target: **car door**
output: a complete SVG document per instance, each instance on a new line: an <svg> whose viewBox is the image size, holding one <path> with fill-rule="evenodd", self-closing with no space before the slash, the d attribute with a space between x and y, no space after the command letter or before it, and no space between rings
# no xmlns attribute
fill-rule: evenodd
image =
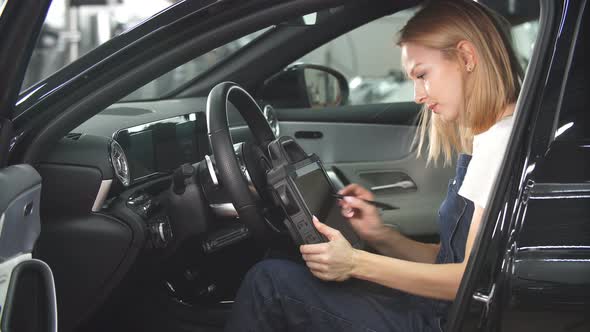
<svg viewBox="0 0 590 332"><path fill-rule="evenodd" d="M454 331L582 331L589 331L588 308L590 301L590 266L588 258L590 254L590 184L589 116L590 94L587 73L588 66L589 16L587 0L574 3L564 1L540 1L542 13L538 43L519 101L517 118L511 141L489 210L488 217L484 221L477 247L470 259L456 303L450 314L447 330Z"/></svg>
<svg viewBox="0 0 590 332"><path fill-rule="evenodd" d="M0 76L2 80L0 84L0 311L0 331L57 331L56 300L52 273L46 263L32 258L32 253L41 228L39 212L41 189L41 176L29 165L8 165L8 155L12 136L11 115L23 78L26 66L48 9L50 1L24 0L5 0L0 2Z"/></svg>

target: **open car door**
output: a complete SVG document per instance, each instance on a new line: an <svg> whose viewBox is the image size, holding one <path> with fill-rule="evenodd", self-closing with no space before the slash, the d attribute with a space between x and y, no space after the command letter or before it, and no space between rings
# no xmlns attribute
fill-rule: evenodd
<svg viewBox="0 0 590 332"><path fill-rule="evenodd" d="M0 195L0 332L57 331L57 317L55 291L52 273L48 265L41 261L32 258L32 252L40 232L40 213L41 177L31 165L7 165L13 133L10 119L27 65L47 12L51 0L0 0Z"/></svg>

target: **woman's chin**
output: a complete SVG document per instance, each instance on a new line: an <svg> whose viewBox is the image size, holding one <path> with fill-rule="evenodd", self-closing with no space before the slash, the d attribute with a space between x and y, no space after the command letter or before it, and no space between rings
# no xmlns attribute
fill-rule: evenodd
<svg viewBox="0 0 590 332"><path fill-rule="evenodd" d="M434 112L434 113L438 118L444 122L454 122L457 120L458 116L455 114L450 114L442 112Z"/></svg>

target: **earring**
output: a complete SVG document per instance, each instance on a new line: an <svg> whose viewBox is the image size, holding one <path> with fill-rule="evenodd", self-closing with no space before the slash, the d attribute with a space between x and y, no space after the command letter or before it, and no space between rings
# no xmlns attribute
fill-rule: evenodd
<svg viewBox="0 0 590 332"><path fill-rule="evenodd" d="M468 65L466 69L468 73L469 72L472 72L473 71L473 67L469 65Z"/></svg>

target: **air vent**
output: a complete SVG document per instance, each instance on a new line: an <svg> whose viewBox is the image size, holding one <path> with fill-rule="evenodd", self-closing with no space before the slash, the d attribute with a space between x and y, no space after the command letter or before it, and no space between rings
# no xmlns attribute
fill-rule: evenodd
<svg viewBox="0 0 590 332"><path fill-rule="evenodd" d="M117 107L113 108L110 108L103 111L98 114L105 115L126 116L138 116L140 115L154 113L154 111L146 109L141 108L127 107Z"/></svg>
<svg viewBox="0 0 590 332"><path fill-rule="evenodd" d="M77 140L83 135L80 133L70 133L66 135L65 138L73 140Z"/></svg>

